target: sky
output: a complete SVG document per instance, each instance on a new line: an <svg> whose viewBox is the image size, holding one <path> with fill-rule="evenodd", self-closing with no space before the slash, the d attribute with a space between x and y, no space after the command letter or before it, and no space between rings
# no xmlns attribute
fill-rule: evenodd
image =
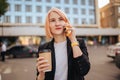
<svg viewBox="0 0 120 80"><path fill-rule="evenodd" d="M109 3L109 0L98 0L98 4L99 8L100 8Z"/></svg>

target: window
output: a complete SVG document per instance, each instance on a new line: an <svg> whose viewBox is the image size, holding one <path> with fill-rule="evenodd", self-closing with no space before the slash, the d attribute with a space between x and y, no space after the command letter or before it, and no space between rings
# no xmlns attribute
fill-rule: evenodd
<svg viewBox="0 0 120 80"><path fill-rule="evenodd" d="M46 0L46 2L51 2L51 0Z"/></svg>
<svg viewBox="0 0 120 80"><path fill-rule="evenodd" d="M4 22L6 23L10 23L10 16L4 16Z"/></svg>
<svg viewBox="0 0 120 80"><path fill-rule="evenodd" d="M21 16L15 16L15 23L21 23Z"/></svg>
<svg viewBox="0 0 120 80"><path fill-rule="evenodd" d="M26 19L26 23L32 23L32 19L31 16L27 16Z"/></svg>
<svg viewBox="0 0 120 80"><path fill-rule="evenodd" d="M42 17L37 17L37 23L42 23Z"/></svg>
<svg viewBox="0 0 120 80"><path fill-rule="evenodd" d="M46 7L46 12L48 12L51 8L52 7Z"/></svg>
<svg viewBox="0 0 120 80"><path fill-rule="evenodd" d="M10 10L10 4L7 9L9 12Z"/></svg>
<svg viewBox="0 0 120 80"><path fill-rule="evenodd" d="M32 6L30 5L26 5L26 9L25 7L26 11L27 12L32 12Z"/></svg>
<svg viewBox="0 0 120 80"><path fill-rule="evenodd" d="M86 24L87 23L85 18L82 19L82 24Z"/></svg>
<svg viewBox="0 0 120 80"><path fill-rule="evenodd" d="M84 15L86 14L86 10L85 9L81 9L81 14Z"/></svg>
<svg viewBox="0 0 120 80"><path fill-rule="evenodd" d="M120 18L118 18L118 25L120 28Z"/></svg>
<svg viewBox="0 0 120 80"><path fill-rule="evenodd" d="M60 0L54 0L57 2L55 3L60 3Z"/></svg>
<svg viewBox="0 0 120 80"><path fill-rule="evenodd" d="M94 5L94 0L89 0L89 5L92 6Z"/></svg>
<svg viewBox="0 0 120 80"><path fill-rule="evenodd" d="M89 19L89 23L91 24L95 24L95 20L93 19Z"/></svg>
<svg viewBox="0 0 120 80"><path fill-rule="evenodd" d="M65 13L70 13L69 10L69 8L65 8Z"/></svg>
<svg viewBox="0 0 120 80"><path fill-rule="evenodd" d="M118 8L118 13L120 13L120 5Z"/></svg>
<svg viewBox="0 0 120 80"><path fill-rule="evenodd" d="M15 11L21 11L21 5L17 4L15 6Z"/></svg>
<svg viewBox="0 0 120 80"><path fill-rule="evenodd" d="M42 10L41 6L36 6L36 11L38 12L42 12Z"/></svg>
<svg viewBox="0 0 120 80"><path fill-rule="evenodd" d="M73 4L77 4L78 2L77 1L79 0L72 0L73 2Z"/></svg>
<svg viewBox="0 0 120 80"><path fill-rule="evenodd" d="M78 24L79 20L78 22L78 18L74 18L74 24Z"/></svg>
<svg viewBox="0 0 120 80"><path fill-rule="evenodd" d="M69 4L69 0L64 0L65 5L66 4Z"/></svg>
<svg viewBox="0 0 120 80"><path fill-rule="evenodd" d="M33 1L31 0L25 0L28 1Z"/></svg>
<svg viewBox="0 0 120 80"><path fill-rule="evenodd" d="M81 5L85 5L86 3L85 4L86 0L79 0L81 1Z"/></svg>
<svg viewBox="0 0 120 80"><path fill-rule="evenodd" d="M89 11L89 15L94 15L94 9L90 9Z"/></svg>
<svg viewBox="0 0 120 80"><path fill-rule="evenodd" d="M59 9L61 9L61 7L56 7Z"/></svg>
<svg viewBox="0 0 120 80"><path fill-rule="evenodd" d="M73 12L74 14L78 14L78 9L77 8L73 8Z"/></svg>
<svg viewBox="0 0 120 80"><path fill-rule="evenodd" d="M41 2L43 0L36 0L37 2Z"/></svg>
<svg viewBox="0 0 120 80"><path fill-rule="evenodd" d="M20 0L14 0L17 1L22 1Z"/></svg>

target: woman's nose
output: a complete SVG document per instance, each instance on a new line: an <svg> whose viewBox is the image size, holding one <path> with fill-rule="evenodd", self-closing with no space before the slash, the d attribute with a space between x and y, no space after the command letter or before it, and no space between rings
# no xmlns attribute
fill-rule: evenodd
<svg viewBox="0 0 120 80"><path fill-rule="evenodd" d="M55 24L58 25L61 23L58 21L56 21Z"/></svg>

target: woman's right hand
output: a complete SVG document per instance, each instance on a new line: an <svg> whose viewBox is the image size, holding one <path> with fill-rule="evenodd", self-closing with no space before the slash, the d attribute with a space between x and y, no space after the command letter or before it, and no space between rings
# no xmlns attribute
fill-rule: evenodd
<svg viewBox="0 0 120 80"><path fill-rule="evenodd" d="M48 70L50 65L49 65L47 60L44 59L44 57L41 57L37 58L37 61L36 66L39 73L38 78L38 80L44 80L45 75L45 71Z"/></svg>

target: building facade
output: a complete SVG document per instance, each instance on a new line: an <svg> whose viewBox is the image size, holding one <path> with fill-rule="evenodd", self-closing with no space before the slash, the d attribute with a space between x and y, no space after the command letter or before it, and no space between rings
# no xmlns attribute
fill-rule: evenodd
<svg viewBox="0 0 120 80"><path fill-rule="evenodd" d="M19 25L23 25L21 26L26 25L24 26L31 25L35 25L37 26L44 25L46 14L52 7L56 7L64 11L67 15L70 21L73 25L85 27L87 26L83 26L83 24L86 25L95 25L93 26L98 27L97 23L96 10L96 1L98 0L7 0L10 5L8 9L8 12L2 17L2 21L4 24L8 24L12 26L17 25L15 26Z"/></svg>
<svg viewBox="0 0 120 80"><path fill-rule="evenodd" d="M106 30L106 29L104 30L100 28L100 18L98 4L98 0L7 0L9 4L8 10L5 15L1 17L0 26L0 37L19 37L20 41L21 39L23 43L30 42L28 41L32 39L34 42L38 42L39 41L37 37L37 41L35 40L35 36L38 36L44 38L45 34L44 27L45 20L47 12L53 7L56 7L60 9L66 13L68 18L69 18L70 22L72 25L72 26L76 27L76 31L77 37L82 37L86 39L87 40L93 41L95 40L100 41L103 39L100 37L104 35L107 36L113 35L112 36L120 34L119 30L112 30L110 29ZM110 32L111 30L112 32L112 33Z"/></svg>
<svg viewBox="0 0 120 80"><path fill-rule="evenodd" d="M101 22L100 26L101 24L101 28L107 28L118 29L120 32L120 0L110 0L109 3L102 8L100 10L100 24ZM120 33L117 34L113 36L111 35L107 36L103 36L105 40L106 39L109 40L110 43L120 42Z"/></svg>
<svg viewBox="0 0 120 80"><path fill-rule="evenodd" d="M102 28L120 28L120 0L110 0L110 3L102 8L100 10L101 20L100 18Z"/></svg>
<svg viewBox="0 0 120 80"><path fill-rule="evenodd" d="M23 43L23 41L25 41L29 42L29 40L35 36L45 36L44 25L47 12L53 7L56 7L62 10L66 13L68 18L69 18L70 22L73 26L77 28L77 33L78 36L82 35L83 36L85 35L84 33L87 35L90 35L86 33L86 32L82 33L79 28L97 28L99 27L98 2L97 0L7 0L7 1L9 4L8 10L5 15L1 17L0 28L0 36L3 37L9 36L12 37L20 37L19 39L21 39ZM21 37L22 36L26 36L28 37ZM28 36L32 36L32 37L30 37ZM89 30L86 31L88 32Z"/></svg>

